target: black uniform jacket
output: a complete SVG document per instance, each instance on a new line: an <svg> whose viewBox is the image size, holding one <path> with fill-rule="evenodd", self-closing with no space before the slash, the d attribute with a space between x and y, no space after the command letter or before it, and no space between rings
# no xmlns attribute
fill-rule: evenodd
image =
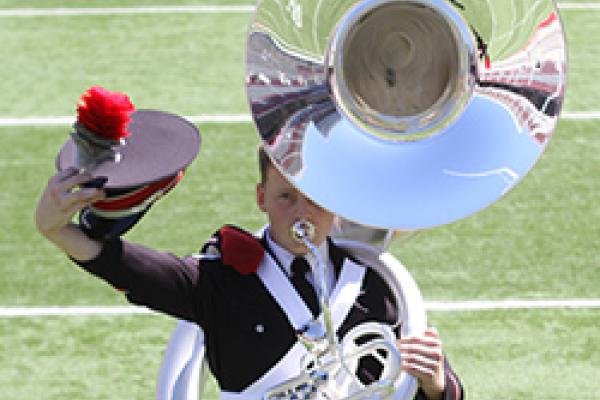
<svg viewBox="0 0 600 400"><path fill-rule="evenodd" d="M222 256L179 257L119 239L106 242L99 256L91 261L78 264L88 271L124 291L129 301L183 319L197 323L204 331L209 366L221 389L230 392L240 392L270 369L290 348L296 341L296 335L286 316L255 273L242 274L237 269L223 263ZM375 321L389 323L396 321L396 305L387 286L375 272L367 269L361 293L352 309L338 331L340 337L357 324L364 321ZM446 391L444 399L462 399L462 386L446 362ZM337 275L347 254L330 242L329 253ZM371 372L367 364L364 369L365 380ZM425 399L422 393L417 393L417 399Z"/></svg>

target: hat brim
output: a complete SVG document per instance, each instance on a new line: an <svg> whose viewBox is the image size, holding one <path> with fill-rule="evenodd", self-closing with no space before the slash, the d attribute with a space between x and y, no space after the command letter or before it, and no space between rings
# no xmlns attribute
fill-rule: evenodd
<svg viewBox="0 0 600 400"><path fill-rule="evenodd" d="M201 137L197 127L180 116L156 110L138 110L131 114L131 120L127 129L131 134L125 139L126 143L118 148L120 155L120 161L109 160L100 163L88 172L94 177L104 176L108 178L105 188L112 189L133 188L159 181L173 175L186 168L196 157L200 149ZM57 170L63 170L76 165L76 146L74 140L70 139L62 147L56 159Z"/></svg>

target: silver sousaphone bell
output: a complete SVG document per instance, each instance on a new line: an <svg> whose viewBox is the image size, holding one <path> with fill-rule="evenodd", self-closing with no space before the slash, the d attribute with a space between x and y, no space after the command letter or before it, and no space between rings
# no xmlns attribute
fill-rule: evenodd
<svg viewBox="0 0 600 400"><path fill-rule="evenodd" d="M566 46L555 0L523 0L517 4L479 0L264 0L259 3L250 26L246 53L246 88L251 110L264 147L280 172L304 195L339 216L336 235L347 243L353 252L380 256L396 232L408 233L453 222L486 208L505 194L520 181L539 158L552 135L563 101L566 80ZM312 370L299 365L300 375L268 391L266 399L314 398L384 398L396 391L396 398L411 398L415 392L398 381L403 379L392 339L382 329L377 339L393 343L375 352L389 354L387 362L398 368L367 388L350 384L352 390L342 394L326 383L340 371L351 369L350 364L368 350L344 348L344 340L338 344L328 316L328 295L319 266L315 271L324 318L306 329L302 338L314 350ZM403 268L393 263L379 263L378 271L396 289L401 310L412 306L407 304L402 279L397 272ZM298 238L317 256L310 239L310 224L303 220L293 228ZM424 316L414 329L423 329ZM380 328L363 327L370 334ZM511 14L505 22L498 16Z"/></svg>
<svg viewBox="0 0 600 400"><path fill-rule="evenodd" d="M507 15L507 3L470 0L443 0L287 1L262 0L249 29L246 58L247 95L262 142L281 172L302 192L318 204L360 225L412 231L453 222L487 207L504 195L528 172L543 151L554 130L563 101L566 78L566 56L565 41L555 1L522 0L512 12L511 21L498 22L497 15Z"/></svg>

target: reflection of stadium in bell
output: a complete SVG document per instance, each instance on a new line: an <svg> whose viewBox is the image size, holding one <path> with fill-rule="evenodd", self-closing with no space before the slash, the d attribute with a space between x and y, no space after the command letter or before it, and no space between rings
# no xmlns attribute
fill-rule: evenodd
<svg viewBox="0 0 600 400"><path fill-rule="evenodd" d="M538 142L544 144L550 137L556 125L558 116L562 107L564 92L566 61L561 55L564 51L564 45L560 21L556 12L552 11L548 17L538 25L528 44L508 58L494 63L489 68L483 69L480 73L478 83L478 92L486 95L504 104L512 113L516 123Z"/></svg>
<svg viewBox="0 0 600 400"><path fill-rule="evenodd" d="M413 230L452 222L485 208L507 192L527 173L544 149L555 126L562 103L566 78L565 37L553 1L524 0L524 5L513 10L515 24L490 27L490 21L507 5L502 2L427 0L336 0L308 13L298 9L290 20L273 17L276 0L264 0L259 6L250 30L247 55L247 91L256 124L267 151L290 182L315 202L349 220L368 226Z"/></svg>
<svg viewBox="0 0 600 400"><path fill-rule="evenodd" d="M301 172L303 165L301 151L302 153L303 136L308 130L308 125L313 124L317 125L317 131L323 135L327 135L329 125L336 121L338 117L334 112L336 108L331 101L324 101L320 103L313 104L298 111L291 116L288 121L280 130L281 134L276 137L272 147L272 155L288 173L296 175Z"/></svg>
<svg viewBox="0 0 600 400"><path fill-rule="evenodd" d="M301 155L303 138L309 123L318 124L322 127L329 123L331 117L336 118L335 107L331 100L325 67L313 61L285 51L269 36L259 32L253 32L248 39L248 68L259 64L258 60L264 61L268 60L273 69L257 73L249 72L246 82L249 95L254 100L250 103L255 122L264 141L270 144L273 151L271 155L290 173L299 173L302 168L302 160ZM321 132L328 132L325 127ZM279 90L272 90L275 86Z"/></svg>

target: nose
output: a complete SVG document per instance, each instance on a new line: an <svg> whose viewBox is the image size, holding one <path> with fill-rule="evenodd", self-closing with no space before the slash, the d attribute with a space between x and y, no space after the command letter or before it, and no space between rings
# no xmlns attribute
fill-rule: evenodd
<svg viewBox="0 0 600 400"><path fill-rule="evenodd" d="M315 211L320 209L320 207L315 203L311 200L301 195L297 203L297 211L299 216L303 217L307 217L313 214L314 212Z"/></svg>

